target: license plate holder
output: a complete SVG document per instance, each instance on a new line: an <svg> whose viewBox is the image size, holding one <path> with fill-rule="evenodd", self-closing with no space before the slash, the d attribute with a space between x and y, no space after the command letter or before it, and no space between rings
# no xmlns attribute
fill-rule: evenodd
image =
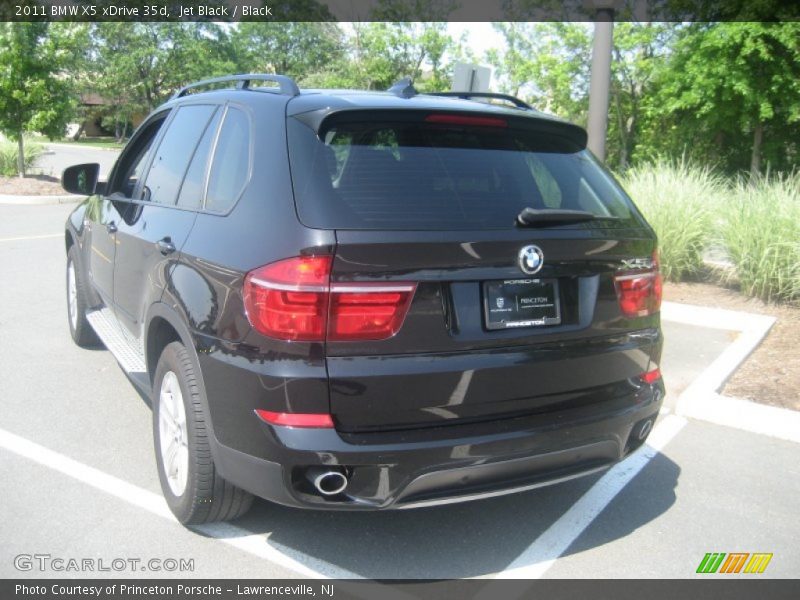
<svg viewBox="0 0 800 600"><path fill-rule="evenodd" d="M558 325L561 321L558 279L510 279L484 282L483 287L484 318L487 329L491 330L536 327Z"/></svg>

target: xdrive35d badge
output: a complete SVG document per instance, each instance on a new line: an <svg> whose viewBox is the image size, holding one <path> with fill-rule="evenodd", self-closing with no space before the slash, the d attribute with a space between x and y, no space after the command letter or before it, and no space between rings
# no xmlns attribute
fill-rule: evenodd
<svg viewBox="0 0 800 600"><path fill-rule="evenodd" d="M184 525L234 519L247 512L255 496L288 506L333 510L366 510L430 506L518 492L606 469L644 443L662 403L660 290L655 234L626 194L587 149L585 129L537 111L515 97L488 93L419 94L407 80L385 91L302 90L287 76L250 74L190 84L146 118L125 147L106 181L98 182L99 164L79 164L64 171L61 184L69 191L90 196L71 213L65 227L67 320L72 339L81 346L104 344L152 405L154 450L162 491L170 509ZM533 238L549 249L548 269Z"/></svg>
<svg viewBox="0 0 800 600"><path fill-rule="evenodd" d="M539 247L535 245L529 245L524 247L519 251L518 258L519 266L524 273L531 275L535 274L543 267L543 253Z"/></svg>

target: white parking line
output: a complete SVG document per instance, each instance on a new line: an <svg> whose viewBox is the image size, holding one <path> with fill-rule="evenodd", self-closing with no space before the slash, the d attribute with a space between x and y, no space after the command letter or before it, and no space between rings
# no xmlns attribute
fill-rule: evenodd
<svg viewBox="0 0 800 600"><path fill-rule="evenodd" d="M176 524L177 521L169 510L163 497L63 455L0 428L0 447L61 473ZM337 566L276 544L264 536L230 524L218 523L192 527L197 531L222 542L305 576L315 578L356 579L361 577Z"/></svg>
<svg viewBox="0 0 800 600"><path fill-rule="evenodd" d="M645 445L626 459L614 466L556 521L546 530L503 571L497 574L498 579L540 579L555 562L619 493L677 434L686 425L686 419L672 415L667 415L654 428Z"/></svg>
<svg viewBox="0 0 800 600"><path fill-rule="evenodd" d="M57 233L55 234L35 235L31 236L27 236L4 238L0 238L0 242L7 242L20 241L42 239L47 239L59 237L63 237L65 235L62 233Z"/></svg>

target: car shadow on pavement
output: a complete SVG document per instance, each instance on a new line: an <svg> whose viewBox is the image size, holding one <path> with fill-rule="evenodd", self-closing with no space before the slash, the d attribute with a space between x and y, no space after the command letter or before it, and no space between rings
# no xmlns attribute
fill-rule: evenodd
<svg viewBox="0 0 800 600"><path fill-rule="evenodd" d="M630 534L668 510L676 499L675 489L680 472L680 467L668 457L659 452L637 476L624 487L614 499L574 542L564 555L579 554L590 549L600 547Z"/></svg>
<svg viewBox="0 0 800 600"><path fill-rule="evenodd" d="M477 577L502 571L524 551L601 477L602 473L553 486L497 498L432 508L375 512L333 512L300 510L257 501L250 513L235 523L251 532L268 535L271 542L336 566L366 578L454 578ZM622 538L666 512L675 501L675 490L680 472L679 466L663 455L658 455L610 504L568 550L566 554L577 553ZM632 495L624 493L635 487L638 491Z"/></svg>
<svg viewBox="0 0 800 600"><path fill-rule="evenodd" d="M131 386L142 401L152 412L152 401L150 397L139 388L135 384L129 377L129 379Z"/></svg>

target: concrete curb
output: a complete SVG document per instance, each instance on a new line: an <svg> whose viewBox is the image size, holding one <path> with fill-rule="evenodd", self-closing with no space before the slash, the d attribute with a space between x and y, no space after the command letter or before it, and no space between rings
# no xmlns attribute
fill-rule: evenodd
<svg viewBox="0 0 800 600"><path fill-rule="evenodd" d="M691 418L797 443L800 443L800 412L761 404L698 389L690 385L679 398L676 414Z"/></svg>
<svg viewBox="0 0 800 600"><path fill-rule="evenodd" d="M43 195L33 196L11 195L0 195L0 205L18 205L22 206L39 205L71 204L82 201L85 197L76 195Z"/></svg>
<svg viewBox="0 0 800 600"><path fill-rule="evenodd" d="M722 395L719 391L734 372L758 346L776 321L774 317L729 310L664 302L661 311L663 320L698 326L740 332L736 340L679 396L675 414L800 443L800 412L764 405L749 401Z"/></svg>

